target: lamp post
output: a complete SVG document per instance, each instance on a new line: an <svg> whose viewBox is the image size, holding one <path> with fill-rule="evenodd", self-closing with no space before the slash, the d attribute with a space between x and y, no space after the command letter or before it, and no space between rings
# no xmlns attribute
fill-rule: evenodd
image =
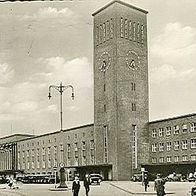
<svg viewBox="0 0 196 196"><path fill-rule="evenodd" d="M74 97L74 89L72 85L69 85L63 86L62 83L61 81L59 86L55 85L50 85L49 88L49 93L48 97L50 100L51 96L51 88L53 88L59 92L60 94L60 131L64 130L63 129L63 125L62 114L63 113L62 110L62 103L63 105L62 101L62 97L63 93L66 89L70 88L72 89L72 93L71 97L73 101Z"/></svg>

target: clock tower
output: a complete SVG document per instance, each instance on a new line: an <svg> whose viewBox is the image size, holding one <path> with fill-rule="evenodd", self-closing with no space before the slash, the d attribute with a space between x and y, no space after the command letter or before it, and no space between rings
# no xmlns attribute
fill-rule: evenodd
<svg viewBox="0 0 196 196"><path fill-rule="evenodd" d="M134 173L141 170L142 165L148 162L148 130L149 114L148 91L148 74L147 31L146 11L120 1L116 0L110 3L93 14L94 18L94 123L95 127L96 165L102 166L102 171L109 179L118 180L129 180Z"/></svg>

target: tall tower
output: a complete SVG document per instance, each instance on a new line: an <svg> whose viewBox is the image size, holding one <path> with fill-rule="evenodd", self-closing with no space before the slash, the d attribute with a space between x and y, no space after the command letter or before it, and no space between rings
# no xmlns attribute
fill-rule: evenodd
<svg viewBox="0 0 196 196"><path fill-rule="evenodd" d="M149 116L148 93L148 79L147 26L146 16L147 11L141 9L117 0L115 0L93 14L94 18L94 116L96 152L96 165L102 165L104 171L106 170L109 174L109 178L116 180L128 180L133 173L141 169L141 165L148 161L148 128Z"/></svg>

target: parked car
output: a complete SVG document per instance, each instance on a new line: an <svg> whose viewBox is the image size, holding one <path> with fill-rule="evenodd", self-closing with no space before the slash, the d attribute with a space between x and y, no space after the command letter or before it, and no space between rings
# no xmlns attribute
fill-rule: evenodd
<svg viewBox="0 0 196 196"><path fill-rule="evenodd" d="M134 174L131 179L133 182L141 182L142 180L142 174L140 173L136 174Z"/></svg>
<svg viewBox="0 0 196 196"><path fill-rule="evenodd" d="M94 183L99 184L100 184L100 183L102 180L102 176L99 174L90 174L90 184L96 184Z"/></svg>
<svg viewBox="0 0 196 196"><path fill-rule="evenodd" d="M183 174L178 174L172 173L174 174L169 174L167 177L167 181L171 181L169 182L176 181L181 181L182 175Z"/></svg>

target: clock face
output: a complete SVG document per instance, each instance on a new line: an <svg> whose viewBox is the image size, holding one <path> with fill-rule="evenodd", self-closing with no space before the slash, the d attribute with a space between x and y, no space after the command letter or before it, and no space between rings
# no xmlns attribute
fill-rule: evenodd
<svg viewBox="0 0 196 196"><path fill-rule="evenodd" d="M64 167L64 163L60 163L59 165L62 169Z"/></svg>
<svg viewBox="0 0 196 196"><path fill-rule="evenodd" d="M140 60L138 54L137 53L133 51L129 51L126 56L126 63L130 69L134 70L138 68L140 64Z"/></svg>
<svg viewBox="0 0 196 196"><path fill-rule="evenodd" d="M109 67L111 63L111 58L107 52L105 52L100 56L99 61L99 67L100 71L105 72Z"/></svg>

